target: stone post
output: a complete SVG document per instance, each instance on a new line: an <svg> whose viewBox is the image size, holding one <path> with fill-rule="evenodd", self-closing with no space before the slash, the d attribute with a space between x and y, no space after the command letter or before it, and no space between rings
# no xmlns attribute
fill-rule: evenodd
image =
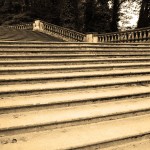
<svg viewBox="0 0 150 150"><path fill-rule="evenodd" d="M43 31L44 29L44 25L40 20L36 20L33 24L33 31Z"/></svg>
<svg viewBox="0 0 150 150"><path fill-rule="evenodd" d="M86 35L85 42L93 43L97 43L98 41L98 36L96 34L98 33L87 33Z"/></svg>

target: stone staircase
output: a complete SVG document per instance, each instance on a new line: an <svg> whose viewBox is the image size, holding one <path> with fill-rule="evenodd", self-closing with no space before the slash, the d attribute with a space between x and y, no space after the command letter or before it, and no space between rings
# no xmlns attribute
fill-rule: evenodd
<svg viewBox="0 0 150 150"><path fill-rule="evenodd" d="M14 40L14 36L5 35L5 42L1 33L0 52L0 142L0 150L24 150L28 149L37 150L80 149L91 150L95 149L110 150L149 150L150 144L150 44L146 43L131 44L104 44L82 43L77 43L57 42L52 42L52 37L47 37L44 41L43 34L34 32L30 38L22 35L24 40L20 40L17 32ZM30 31L23 31L27 36ZM40 41L38 38L40 35Z"/></svg>

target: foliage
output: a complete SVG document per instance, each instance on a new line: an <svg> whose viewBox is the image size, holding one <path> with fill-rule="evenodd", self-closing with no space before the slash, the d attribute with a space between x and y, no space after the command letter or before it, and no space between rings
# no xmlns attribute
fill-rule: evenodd
<svg viewBox="0 0 150 150"><path fill-rule="evenodd" d="M37 19L41 19L48 22L82 32L96 32L100 33L107 32L113 32L118 31L120 21L124 25L129 23L129 19L134 16L129 15L129 10L133 12L134 3L138 4L139 9L136 9L136 15L140 14L139 15L138 27L144 27L150 25L150 0L0 0L0 24L16 24L26 22L31 22ZM122 8L125 7L126 9Z"/></svg>

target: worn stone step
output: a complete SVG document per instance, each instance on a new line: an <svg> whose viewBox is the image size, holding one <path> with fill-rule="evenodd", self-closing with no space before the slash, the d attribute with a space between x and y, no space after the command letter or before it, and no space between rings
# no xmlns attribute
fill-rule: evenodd
<svg viewBox="0 0 150 150"><path fill-rule="evenodd" d="M112 143L110 147L102 148L102 150L140 150L144 149L145 150L149 150L150 144L150 136L148 135L146 136L141 136L141 139L140 137L136 138L137 137L133 138L135 140L130 140L130 139L122 141L120 144L120 142L113 144Z"/></svg>
<svg viewBox="0 0 150 150"><path fill-rule="evenodd" d="M37 55L32 54L28 55L0 55L0 59L3 60L10 59L8 60L13 59L63 59L61 58L70 59L78 59L87 58L92 59L93 57L96 58L104 59L113 58L137 58L137 59L145 57L146 58L150 58L150 55L148 54L123 54L125 55L121 54L116 54L118 55L113 54L109 55L110 54L105 55L107 54L88 54L84 55L83 53L83 55L79 54L64 54L64 55L62 54L58 55L60 54L55 55L57 54L41 54Z"/></svg>
<svg viewBox="0 0 150 150"><path fill-rule="evenodd" d="M140 75L148 74L150 73L150 69L148 68L138 69L134 68L136 69L125 69L107 70L96 71L88 72L90 71L84 72L77 72L57 73L45 74L42 72L33 73L21 74L11 74L11 71L10 73L11 75L8 74L4 75L0 75L0 82L17 81L21 81L38 80L42 80L46 79L53 80L58 79L56 80L72 79L76 78L80 79L81 78L98 77L104 77L111 76L109 77L118 76L131 75L142 74Z"/></svg>
<svg viewBox="0 0 150 150"><path fill-rule="evenodd" d="M146 98L142 98L132 99L121 101L111 102L107 102L100 104L93 104L81 106L73 106L66 108L47 109L43 110L33 111L17 112L6 114L1 114L0 121L0 131L4 133L5 132L13 131L18 130L15 132L23 132L20 130L26 129L27 131L28 132L32 130L40 130L46 126L50 129L58 128L58 125L60 129L61 128L66 126L70 126L82 124L86 124L90 123L97 122L112 120L134 116L138 114L139 115L143 114L150 113L150 97Z"/></svg>
<svg viewBox="0 0 150 150"><path fill-rule="evenodd" d="M69 67L76 67L74 66L78 67L83 66L83 67L98 66L104 66L109 64L111 66L117 66L122 65L120 66L126 65L124 66L129 65L137 65L139 64L144 65L144 64L148 65L150 62L148 61L141 61L135 62L137 61L129 62L106 62L90 60L86 62L86 60L84 61L85 60L78 61L80 62L73 60L72 62L66 61L64 59L64 63L63 61L59 61L53 60L55 61L49 60L16 60L10 61L6 60L8 61L0 61L0 66L2 67L6 66L4 67L17 67L22 66L26 67L29 66L33 66L34 64L35 68L37 66L51 66L54 67L55 65L57 69L58 65L60 67L68 66Z"/></svg>
<svg viewBox="0 0 150 150"><path fill-rule="evenodd" d="M27 72L28 71L38 71L38 70L40 71L45 70L54 71L65 70L69 71L74 70L72 71L76 70L83 71L88 69L90 70L94 70L92 71L97 70L106 69L111 68L109 69L121 68L125 69L130 68L139 68L139 70L142 66L143 70L145 68L149 68L150 66L150 62L142 62L140 63L122 63L106 64L90 64L76 65L78 64L74 65L62 65L46 64L36 65L36 63L33 67L32 64L30 64L27 66L19 65L21 66L8 66L6 65L2 66L0 65L1 66L0 71L1 72L5 72L9 71L14 72L23 71Z"/></svg>
<svg viewBox="0 0 150 150"><path fill-rule="evenodd" d="M6 55L37 55L35 56L40 55L46 55L44 54L51 55L66 55L70 54L72 57L73 53L75 55L88 55L92 54L97 55L111 55L109 56L116 55L136 55L134 54L139 55L149 55L150 53L150 51L138 51L140 52L135 51L131 52L130 50L130 52L128 51L124 52L126 51L111 51L113 52L107 51L0 51L0 54L1 56Z"/></svg>
<svg viewBox="0 0 150 150"><path fill-rule="evenodd" d="M33 32L28 30L28 33L24 33L29 37L26 37L26 39L29 39L33 37L35 38L36 36L37 40L38 41L9 41L10 40L6 41L0 41L0 46L11 46L9 47L18 46L42 46L46 45L44 46L62 47L64 46L65 47L79 47L77 46L84 47L88 47L86 46L93 47L103 47L103 48L107 47L111 48L109 47L114 47L118 48L116 47L133 48L131 47L135 48L146 47L150 47L149 44L150 43L106 43L108 44L104 43L95 43L79 42L59 42L47 40L48 41L42 41L38 40L39 39L37 38L42 39L41 37L45 36L47 39L51 37L51 36L36 32ZM42 36L40 37L37 35L42 34ZM27 32L27 30L24 31ZM30 36L30 37L28 36L29 34ZM12 35L14 35L13 33Z"/></svg>
<svg viewBox="0 0 150 150"><path fill-rule="evenodd" d="M92 88L88 88L84 89L80 88L72 90L66 90L50 92L47 91L43 93L44 92L39 92L32 94L27 93L14 95L2 95L1 93L0 100L0 110L1 112L14 110L17 109L25 109L29 108L38 109L38 107L43 108L44 106L47 107L47 106L51 108L56 107L61 107L73 105L80 105L88 103L101 102L105 101L106 100L116 99L136 96L149 95L150 93L150 84L148 83L142 83L140 84L135 84L123 85L101 88L103 87Z"/></svg>
<svg viewBox="0 0 150 150"><path fill-rule="evenodd" d="M32 59L34 60L30 59L12 59L12 60L7 58L6 60L4 57L4 60L0 60L0 64L2 65L13 64L19 65L17 64L47 64L45 63L52 64L75 64L73 63L78 64L84 64L82 63L86 64L101 63L105 64L106 63L121 63L125 62L130 63L134 63L149 62L150 60L150 58L146 58L144 57L142 58L104 58L106 59L98 58L94 58L88 59L90 58L86 58L78 59L80 58L74 59L57 59L59 60L53 59Z"/></svg>
<svg viewBox="0 0 150 150"><path fill-rule="evenodd" d="M114 53L108 54L102 54L104 53L98 54L91 53L89 54L45 54L37 53L36 55L33 53L25 53L20 56L20 54L6 54L8 55L4 54L0 54L0 57L6 57L4 56L9 57L24 57L29 56L27 57L33 56L37 57L38 56L45 57L43 56L56 57L92 57L90 56L94 57L98 57L109 56L107 57L115 56L113 57L122 56L127 57L127 56L131 57L129 56L138 56L136 57L140 56L138 57L144 56L148 56L146 57L150 56L150 54L145 53L137 54L136 53L134 54L126 53L128 54L119 54L121 53L113 54Z"/></svg>
<svg viewBox="0 0 150 150"><path fill-rule="evenodd" d="M60 82L54 81L56 82L47 81L41 82L43 81L37 81L33 83L27 82L23 84L24 83L15 83L7 85L5 84L3 85L1 84L0 94L13 93L23 93L39 91L53 91L69 89L69 90L74 89L83 88L98 87L114 86L118 85L129 84L134 84L150 83L150 75L138 75L140 76L135 76L127 77L109 78L95 78L97 79L91 78L88 79L74 80L69 81L71 80L59 81Z"/></svg>
<svg viewBox="0 0 150 150"><path fill-rule="evenodd" d="M82 125L72 127L68 127L60 129L53 130L53 131L49 130L41 132L27 133L24 134L6 137L1 137L1 143L5 143L6 142L8 144L2 144L0 149L4 150L8 149L15 150L18 148L24 150L25 150L30 147L35 147L33 148L38 150L53 149L53 150L60 149L84 149L93 148L93 149L105 147L109 144L113 142L113 143L127 139L131 139L132 142L133 138L133 137L138 138L138 137L150 134L150 116L149 114L147 115L137 116L124 119L120 119L106 122L97 123ZM11 144L11 141L15 141L14 144ZM91 136L86 136L89 135ZM57 145L56 143L57 140Z"/></svg>
<svg viewBox="0 0 150 150"><path fill-rule="evenodd" d="M141 48L133 49L127 48L129 49L117 49L112 47L111 49L109 48L105 48L105 49L101 47L98 48L100 49L93 49L95 48L87 49L80 49L80 47L75 49L66 49L62 47L61 46L58 50L56 47L56 49L52 47L48 48L37 48L39 47L35 48L37 47L33 48L35 47L28 48L24 47L25 48L19 48L15 47L9 48L5 47L7 48L1 48L0 51L2 53L9 52L7 53L15 52L13 53L30 52L34 52L32 53L39 52L47 52L52 53L56 52L57 53L61 52L65 53L66 52L70 53L70 52L74 53L89 52L93 53L95 52L99 53L97 52L109 52L116 53L114 52L118 53L116 52L124 53L129 52L127 53L133 52L137 52L135 53L142 52L148 52L149 54L150 50L149 48L145 49Z"/></svg>

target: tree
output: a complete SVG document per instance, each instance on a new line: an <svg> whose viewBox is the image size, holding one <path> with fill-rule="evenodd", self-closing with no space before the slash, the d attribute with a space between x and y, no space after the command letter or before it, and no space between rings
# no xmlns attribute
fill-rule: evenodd
<svg viewBox="0 0 150 150"><path fill-rule="evenodd" d="M108 32L110 31L110 24L111 14L108 3L108 0L88 0L86 4L85 17L85 31L88 32L95 32L99 33Z"/></svg>
<svg viewBox="0 0 150 150"><path fill-rule="evenodd" d="M150 0L142 0L140 12L138 24L138 28L145 27L146 27L150 26Z"/></svg>
<svg viewBox="0 0 150 150"><path fill-rule="evenodd" d="M77 16L78 8L78 1L76 0L63 0L62 2L62 6L60 14L61 21L60 19L61 23L61 25L64 27L72 29L77 29L78 27L77 28L78 21L77 23L78 14Z"/></svg>

